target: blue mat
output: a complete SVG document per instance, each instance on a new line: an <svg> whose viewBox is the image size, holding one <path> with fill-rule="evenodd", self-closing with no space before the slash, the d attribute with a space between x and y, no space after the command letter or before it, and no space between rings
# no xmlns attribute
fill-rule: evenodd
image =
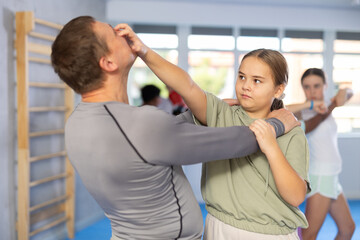
<svg viewBox="0 0 360 240"><path fill-rule="evenodd" d="M76 233L74 240L109 240L111 236L110 222L106 217L90 226ZM337 231L336 225L329 215L326 218L324 223L319 233L317 240L330 240L335 238ZM360 200L349 200L350 209L356 225L357 226L354 234L352 240L360 240ZM203 216L205 223L205 218L207 214L204 204L200 204L200 206ZM300 209L304 212L305 205L304 203L300 205Z"/></svg>

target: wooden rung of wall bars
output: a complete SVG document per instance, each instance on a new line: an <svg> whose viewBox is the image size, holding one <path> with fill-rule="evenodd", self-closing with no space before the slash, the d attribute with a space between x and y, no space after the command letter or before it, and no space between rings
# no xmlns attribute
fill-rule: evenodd
<svg viewBox="0 0 360 240"><path fill-rule="evenodd" d="M50 66L51 62L50 59L48 59L37 57L28 57L29 61L38 63L49 64Z"/></svg>
<svg viewBox="0 0 360 240"><path fill-rule="evenodd" d="M55 153L44 155L30 157L29 160L30 162L34 162L42 160L44 160L56 157L62 157L66 156L66 151L60 151L62 152Z"/></svg>
<svg viewBox="0 0 360 240"><path fill-rule="evenodd" d="M30 237L35 235L41 232L51 228L52 227L53 227L67 221L68 219L67 217L63 217L50 223L31 232L29 233Z"/></svg>
<svg viewBox="0 0 360 240"><path fill-rule="evenodd" d="M60 30L64 27L63 26L59 24L54 23L44 20L36 18L35 19L35 23L39 24L53 28Z"/></svg>
<svg viewBox="0 0 360 240"><path fill-rule="evenodd" d="M62 203L55 204L52 206L47 207L43 209L33 212L31 212L30 217L30 224L33 225L37 223L41 222L50 218L52 218L60 214L64 214L64 211L66 214L65 202L60 202Z"/></svg>
<svg viewBox="0 0 360 240"><path fill-rule="evenodd" d="M39 33L37 32L30 32L29 35L30 36L32 37L41 39L50 41L54 41L55 39L55 37L51 35Z"/></svg>
<svg viewBox="0 0 360 240"><path fill-rule="evenodd" d="M52 83L36 82L29 82L29 86L31 87L48 88L56 88L65 89L66 87L67 86L63 83Z"/></svg>
<svg viewBox="0 0 360 240"><path fill-rule="evenodd" d="M68 175L67 173L63 173L61 174L49 177L34 181L30 182L29 186L32 187L42 184L53 181L60 179L66 178Z"/></svg>
<svg viewBox="0 0 360 240"><path fill-rule="evenodd" d="M31 112L42 112L59 111L65 111L68 109L64 106L55 106L53 107L30 107L29 110Z"/></svg>
<svg viewBox="0 0 360 240"><path fill-rule="evenodd" d="M45 28L35 29L41 25L52 28L55 35L63 26L59 24L36 18L33 12L16 12L15 20L16 30L15 44L16 52L17 104L17 133L18 161L17 212L17 240L30 240L31 236L48 229L61 223L66 222L66 227L69 238L74 238L74 233L75 191L74 187L75 175L65 151L39 156L35 156L31 157L30 144L34 137L42 136L47 137L56 134L63 134L65 129L61 129L46 131L30 132L29 128L30 124L30 112L59 111L64 112L64 119L68 118L72 112L74 101L74 92L60 80L51 83L41 82L30 82L29 75L29 71L34 65L30 62L42 63L36 66L36 72L41 72L42 67L46 72L51 64L50 58L51 52L51 45L56 37L44 32ZM30 163L59 156L65 157L65 172L57 175L31 182ZM29 92L32 91L30 87L35 87L49 89L63 89L64 99L64 105L53 107L29 107ZM43 187L42 183L53 181L59 179L64 179L65 194L64 195L40 204L30 207L30 197L31 187ZM44 221L45 225L33 231L30 231L32 225ZM65 214L65 216L55 221L50 220L60 214ZM44 99L44 103L48 102L48 99ZM37 39L46 41L35 41ZM38 167L34 165L31 169ZM51 169L49 173L51 176Z"/></svg>
<svg viewBox="0 0 360 240"><path fill-rule="evenodd" d="M54 199L50 200L40 204L32 206L29 210L30 212L35 211L42 208L49 206L53 204L61 202L67 199L68 197L67 195L63 195L63 196L58 197Z"/></svg>
<svg viewBox="0 0 360 240"><path fill-rule="evenodd" d="M29 132L29 137L35 137L46 136L60 134L64 134L64 129L60 129L56 130L43 131L33 132Z"/></svg>
<svg viewBox="0 0 360 240"><path fill-rule="evenodd" d="M49 56L50 58L51 52L51 48L50 46L46 46L41 44L33 43L29 43L29 52L40 54L47 56Z"/></svg>

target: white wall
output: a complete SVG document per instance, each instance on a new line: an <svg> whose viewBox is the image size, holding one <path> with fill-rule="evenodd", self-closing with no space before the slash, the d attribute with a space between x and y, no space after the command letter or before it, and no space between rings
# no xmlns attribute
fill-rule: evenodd
<svg viewBox="0 0 360 240"><path fill-rule="evenodd" d="M16 239L15 223L16 219L15 213L16 209L15 185L16 181L15 171L16 163L16 87L15 83L16 81L15 70L16 72L14 45L14 36L15 31L14 27L16 11L34 11L36 17L42 19L62 24L64 24L73 18L80 15L91 15L100 20L105 20L105 2L101 0L36 0L0 0L1 5L0 20L0 117L0 223L0 240L11 240ZM104 215L101 210L85 189L77 176L76 185L76 208L75 217L77 230L100 218ZM62 227L52 229L34 237L31 239L61 239L65 237L64 227ZM42 149L35 149L36 152ZM32 148L41 148L36 146Z"/></svg>
<svg viewBox="0 0 360 240"><path fill-rule="evenodd" d="M342 157L343 162L343 166L342 171L340 175L340 182L342 185L345 194L347 198L352 199L360 199L360 139L360 133L351 135L345 134L339 134L338 142L340 153Z"/></svg>
<svg viewBox="0 0 360 240"><path fill-rule="evenodd" d="M134 23L138 22L145 23L173 24L182 25L230 26L255 27L268 27L302 29L322 29L320 30L332 29L360 31L360 7L355 7L346 9L336 8L313 8L297 6L296 7L282 6L277 5L275 6L268 5L264 6L252 4L242 5L237 5L226 3L221 4L209 2L195 3L189 1L176 3L169 1L143 0L108 0L106 14L109 21L121 22L122 21Z"/></svg>

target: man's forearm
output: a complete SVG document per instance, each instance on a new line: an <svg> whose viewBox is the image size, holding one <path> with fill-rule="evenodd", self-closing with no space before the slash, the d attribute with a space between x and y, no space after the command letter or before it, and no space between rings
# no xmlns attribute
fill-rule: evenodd
<svg viewBox="0 0 360 240"><path fill-rule="evenodd" d="M285 130L284 124L279 120L276 118L268 118L270 119L266 119L266 123L267 122L273 126L276 134L276 137L278 137L284 134Z"/></svg>

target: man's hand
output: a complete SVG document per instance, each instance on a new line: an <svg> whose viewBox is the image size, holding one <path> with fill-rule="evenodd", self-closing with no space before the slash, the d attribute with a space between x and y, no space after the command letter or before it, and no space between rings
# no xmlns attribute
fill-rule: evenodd
<svg viewBox="0 0 360 240"><path fill-rule="evenodd" d="M124 37L127 41L127 42L134 53L135 53L140 57L144 56L147 53L148 49L148 48L140 39L128 24L122 23L120 24L119 24L113 29L118 32L116 33L120 36Z"/></svg>
<svg viewBox="0 0 360 240"><path fill-rule="evenodd" d="M269 113L270 114L266 117L269 118L276 118L281 121L284 125L285 129L285 133L286 133L293 129L294 127L299 126L300 126L300 123L293 114L292 112L283 108L284 109L275 110Z"/></svg>

